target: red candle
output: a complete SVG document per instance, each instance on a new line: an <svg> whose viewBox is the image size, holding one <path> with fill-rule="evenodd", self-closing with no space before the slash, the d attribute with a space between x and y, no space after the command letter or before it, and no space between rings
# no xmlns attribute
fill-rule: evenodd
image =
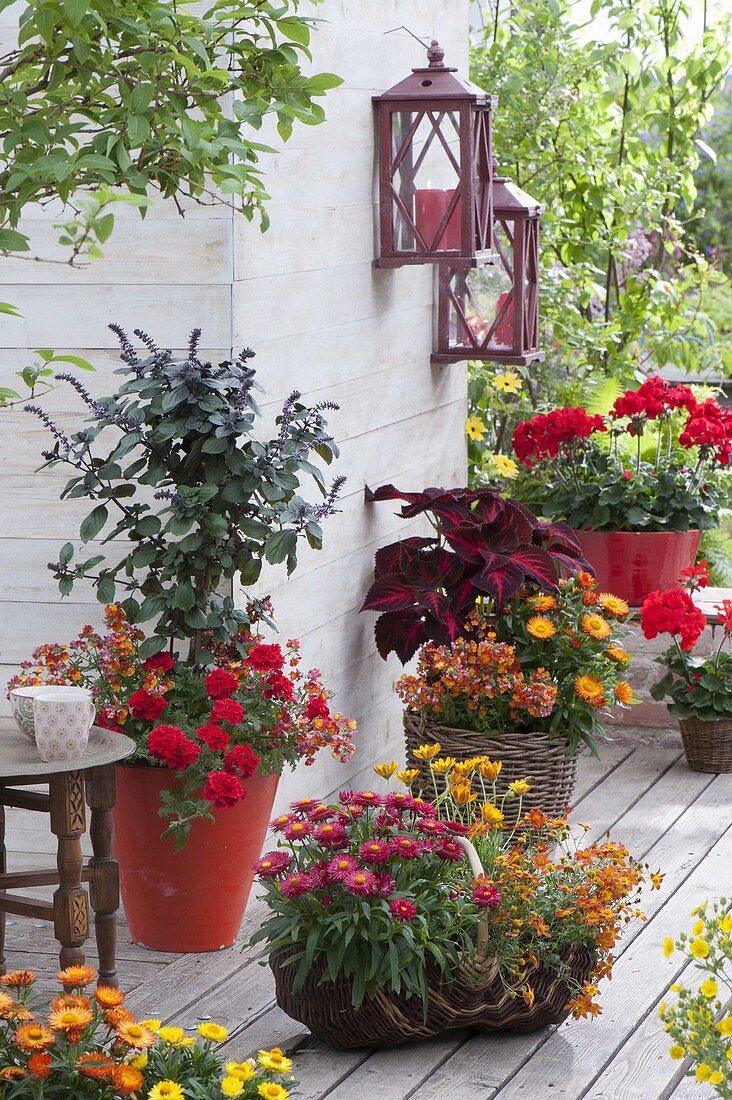
<svg viewBox="0 0 732 1100"><path fill-rule="evenodd" d="M513 300L508 304L508 308L499 322L493 335L492 341L495 345L509 347L513 346L514 333L513 328L513 307L514 305ZM509 292L505 292L498 297L496 312L496 316L500 313L509 296Z"/></svg>
<svg viewBox="0 0 732 1100"><path fill-rule="evenodd" d="M415 218L416 226L428 250L432 251L434 240L447 209L447 194L443 189L424 188L415 191ZM445 235L444 232L435 247L440 248L442 239Z"/></svg>

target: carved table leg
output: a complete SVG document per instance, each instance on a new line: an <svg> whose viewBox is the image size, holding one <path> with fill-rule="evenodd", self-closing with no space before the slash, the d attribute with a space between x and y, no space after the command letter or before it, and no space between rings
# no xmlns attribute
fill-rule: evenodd
<svg viewBox="0 0 732 1100"><path fill-rule="evenodd" d="M88 897L82 885L83 859L81 840L86 828L83 773L78 770L53 775L50 779L50 828L57 838L58 849L57 862L59 874L59 886L53 896L54 935L61 945L59 956L61 967L84 963L83 945L88 935Z"/></svg>
<svg viewBox="0 0 732 1100"><path fill-rule="evenodd" d="M6 872L7 868L5 838L5 809L3 805L0 805L0 873ZM5 944L6 922L6 915L4 911L0 913L0 976L6 972L4 950Z"/></svg>
<svg viewBox="0 0 732 1100"><path fill-rule="evenodd" d="M90 834L93 853L88 865L93 871L90 887L90 899L94 915L95 931L99 957L99 980L101 984L117 986L116 955L116 921L119 904L119 880L118 865L112 854L113 824L112 810L115 802L115 769L113 764L91 770L88 774L87 796L91 812Z"/></svg>

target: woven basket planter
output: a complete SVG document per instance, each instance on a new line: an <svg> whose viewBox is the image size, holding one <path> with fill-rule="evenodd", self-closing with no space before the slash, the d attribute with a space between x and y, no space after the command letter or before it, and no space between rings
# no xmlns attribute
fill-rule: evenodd
<svg viewBox="0 0 732 1100"><path fill-rule="evenodd" d="M732 718L713 721L703 721L695 719L678 720L688 765L691 770L709 773L732 773Z"/></svg>
<svg viewBox="0 0 732 1100"><path fill-rule="evenodd" d="M320 984L323 966L312 968L301 991L292 993L292 983L298 966L284 966L286 954L271 955L269 962L275 978L277 1003L288 1016L301 1022L318 1038L337 1049L367 1047L390 1048L412 1040L428 1039L451 1030L467 1028L484 1032L506 1031L529 1032L562 1022L569 1015L568 1002L573 995L566 981L539 967L527 971L525 978L535 992L535 1002L529 1007L520 995L511 995L501 982L495 957L477 958L461 966L451 984L429 984L426 1017L420 999L379 991L373 999L366 999L357 1010L351 1006L351 979L344 977ZM593 954L586 948L575 948L564 958L573 979L582 984L591 973Z"/></svg>
<svg viewBox="0 0 732 1100"><path fill-rule="evenodd" d="M493 760L500 760L503 766L495 786L499 797L505 793L511 781L530 778L532 787L521 799L521 814L538 808L551 817L562 816L572 799L576 778L577 758L571 754L566 738L542 732L507 733L497 737L489 737L478 732L445 727L422 719L416 712L405 711L404 726L409 767L419 767L425 795L428 799L433 788L429 763L415 759L410 753L421 744L439 742L442 747L441 754L460 760L486 754ZM503 806L506 824L515 825L520 801L508 799Z"/></svg>

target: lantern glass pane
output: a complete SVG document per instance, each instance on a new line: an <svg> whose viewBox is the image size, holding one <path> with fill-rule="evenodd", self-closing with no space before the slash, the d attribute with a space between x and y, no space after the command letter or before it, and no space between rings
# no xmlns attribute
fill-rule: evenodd
<svg viewBox="0 0 732 1100"><path fill-rule="evenodd" d="M460 179L460 156L459 115L455 112L434 110L421 112L397 111L392 114L392 212L395 250L407 252L433 252L439 250L461 250L461 207L457 190Z"/></svg>
<svg viewBox="0 0 732 1100"><path fill-rule="evenodd" d="M464 322L454 305L450 317L450 346L483 346L488 336L487 346L508 350L513 346L512 245L513 223L496 222L495 231L498 258L493 264L456 273L454 288L465 317Z"/></svg>

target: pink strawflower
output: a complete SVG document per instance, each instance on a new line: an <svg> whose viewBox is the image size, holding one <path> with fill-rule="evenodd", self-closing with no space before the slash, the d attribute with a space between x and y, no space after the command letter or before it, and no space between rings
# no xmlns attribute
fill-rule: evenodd
<svg viewBox="0 0 732 1100"><path fill-rule="evenodd" d="M320 807L321 803L318 799L308 798L302 798L295 801L290 804L290 809L294 812L307 815L312 811Z"/></svg>
<svg viewBox="0 0 732 1100"><path fill-rule="evenodd" d="M395 898L390 901L389 907L392 915L399 921L411 921L416 916L417 908L414 902L408 899L402 898Z"/></svg>
<svg viewBox="0 0 732 1100"><path fill-rule="evenodd" d="M384 803L382 797L375 792L366 790L354 793L350 801L354 805L359 807L376 806L380 806Z"/></svg>
<svg viewBox="0 0 732 1100"><path fill-rule="evenodd" d="M348 844L348 837L344 828L340 823L324 822L313 829L313 838L326 847L335 849Z"/></svg>
<svg viewBox="0 0 732 1100"><path fill-rule="evenodd" d="M369 863L376 864L387 862L392 856L391 846L387 841L372 839L361 844L358 850L359 856L365 861Z"/></svg>
<svg viewBox="0 0 732 1100"><path fill-rule="evenodd" d="M292 861L292 856L288 853L277 851L273 851L267 853L253 864L254 872L262 879L273 879L287 869Z"/></svg>
<svg viewBox="0 0 732 1100"><path fill-rule="evenodd" d="M283 832L287 840L301 840L311 835L311 828L307 822L299 821L293 821L285 826Z"/></svg>
<svg viewBox="0 0 732 1100"><path fill-rule="evenodd" d="M434 851L438 857L447 860L459 861L463 859L465 854L461 846L456 840L449 839L445 839L435 846Z"/></svg>
<svg viewBox="0 0 732 1100"><path fill-rule="evenodd" d="M332 859L328 865L328 872L331 878L335 881L343 881L349 873L358 869L359 865L356 859L349 855L343 854Z"/></svg>
<svg viewBox="0 0 732 1100"><path fill-rule="evenodd" d="M481 908L496 908L501 904L502 898L499 890L494 886L486 885L476 885L473 890L471 896L474 903Z"/></svg>
<svg viewBox="0 0 732 1100"><path fill-rule="evenodd" d="M343 882L347 890L351 893L360 896L374 896L378 894L379 888L379 883L376 875L372 872L365 869L366 868L357 868L347 873L343 878Z"/></svg>
<svg viewBox="0 0 732 1100"><path fill-rule="evenodd" d="M395 835L391 841L391 846L392 852L400 858L409 860L417 858L422 854L423 848L423 844L413 837L406 835Z"/></svg>
<svg viewBox="0 0 732 1100"><path fill-rule="evenodd" d="M283 896L289 898L295 898L309 892L313 886L311 875L296 871L287 875L280 883L280 890Z"/></svg>

